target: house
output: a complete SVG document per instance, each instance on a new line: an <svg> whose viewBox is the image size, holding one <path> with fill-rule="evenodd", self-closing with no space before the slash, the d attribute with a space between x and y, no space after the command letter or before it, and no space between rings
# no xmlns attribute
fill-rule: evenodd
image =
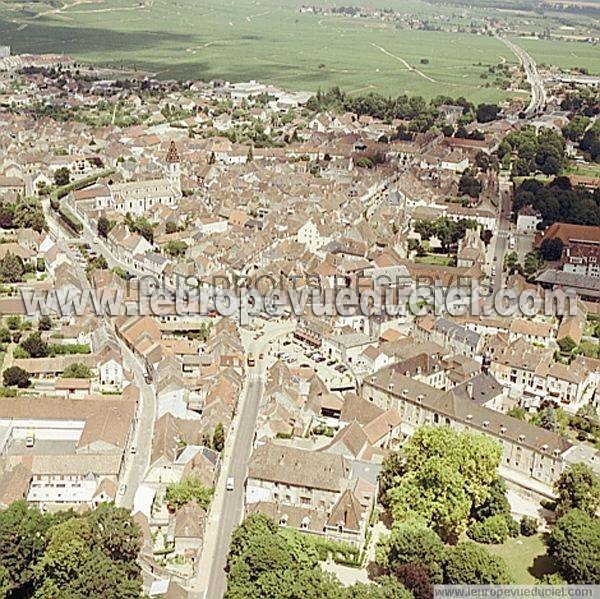
<svg viewBox="0 0 600 599"><path fill-rule="evenodd" d="M100 383L103 387L112 388L116 390L122 389L124 380L124 370L121 356L118 352L111 348L107 348L107 350L101 353L97 367Z"/></svg>
<svg viewBox="0 0 600 599"><path fill-rule="evenodd" d="M542 221L541 214L530 206L527 205L519 210L516 226L519 233L536 233L538 226Z"/></svg>
<svg viewBox="0 0 600 599"><path fill-rule="evenodd" d="M206 510L198 505L195 501L191 501L176 511L173 538L175 553L193 557L199 552L203 542L205 529L207 521L207 515Z"/></svg>
<svg viewBox="0 0 600 599"><path fill-rule="evenodd" d="M375 499L377 486L376 469L371 469L372 478L359 485L360 480L366 476L362 463L349 460L338 454L310 451L267 443L257 447L252 454L249 465L245 496L247 512L259 511L274 516L281 526L292 526L300 531L345 541L359 546L363 544L370 510ZM357 493L361 486L369 490L364 493Z"/></svg>

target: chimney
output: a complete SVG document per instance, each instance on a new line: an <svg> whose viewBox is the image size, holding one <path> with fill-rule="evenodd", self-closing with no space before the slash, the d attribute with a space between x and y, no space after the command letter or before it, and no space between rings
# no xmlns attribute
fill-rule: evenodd
<svg viewBox="0 0 600 599"><path fill-rule="evenodd" d="M468 382L466 388L469 399L474 400L474 387L472 382Z"/></svg>

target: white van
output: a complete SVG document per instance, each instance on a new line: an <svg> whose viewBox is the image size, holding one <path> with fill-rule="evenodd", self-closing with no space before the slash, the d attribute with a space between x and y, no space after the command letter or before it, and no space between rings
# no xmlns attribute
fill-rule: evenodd
<svg viewBox="0 0 600 599"><path fill-rule="evenodd" d="M228 477L226 481L226 490L229 491L233 491L234 489L234 477Z"/></svg>

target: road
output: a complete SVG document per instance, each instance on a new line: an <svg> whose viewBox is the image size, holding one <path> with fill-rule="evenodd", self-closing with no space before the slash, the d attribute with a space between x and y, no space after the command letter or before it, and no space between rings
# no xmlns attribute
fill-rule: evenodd
<svg viewBox="0 0 600 599"><path fill-rule="evenodd" d="M498 221L498 229L496 235L493 264L496 268L496 272L492 279L493 292L498 292L503 286L503 261L508 248L508 239L510 235L510 219L512 204L512 193L509 187L505 185L500 185L500 199Z"/></svg>
<svg viewBox="0 0 600 599"><path fill-rule="evenodd" d="M124 367L133 373L135 382L140 390L140 397L137 407L131 446L136 448L135 454L130 452L125 455L125 462L119 482L126 485L126 493L117 495L116 504L121 507L132 508L135 492L141 483L149 465L157 402L154 388L146 383L144 377L144 369L141 363L127 347L123 341L117 336L122 354ZM65 251L83 289L90 286L86 274L79 264L69 244L80 242L83 239L74 239L59 223L50 207L49 200L42 203L50 231L54 236L61 250ZM112 260L111 254L103 244L96 244L108 261ZM114 322L106 321L109 326L114 327ZM87 228L89 237L93 238L92 232ZM85 241L91 241L84 235Z"/></svg>
<svg viewBox="0 0 600 599"><path fill-rule="evenodd" d="M203 591L205 599L219 599L223 596L226 586L226 578L225 567L232 531L242 520L244 513L244 486L249 462L253 447L255 429L263 390L263 381L265 374L265 361L258 359L255 368L248 368L248 377L245 394L238 407L238 411L222 457L222 467L216 486L204 540L203 550L193 589ZM247 353L252 353L258 357L262 352L266 353L269 344L280 336L288 334L294 327L293 322L266 324L264 333L256 340L253 334L243 330L242 337ZM234 477L234 490L225 491L227 477Z"/></svg>
<svg viewBox="0 0 600 599"><path fill-rule="evenodd" d="M146 383L144 379L144 369L141 363L127 347L121 339L117 337L122 353L124 366L134 374L135 383L141 392L136 412L136 419L131 447L135 447L136 451L127 455L120 479L121 484L126 484L126 489L124 495L118 495L115 504L120 507L132 508L135 492L142 482L149 467L157 406L157 401L154 387Z"/></svg>
<svg viewBox="0 0 600 599"><path fill-rule="evenodd" d="M531 88L531 95L530 102L525 111L526 117L532 117L544 109L546 102L546 93L544 88L543 81L538 72L536 63L528 53L520 47L502 35L497 33L495 37L505 44L519 59L525 71L527 79Z"/></svg>

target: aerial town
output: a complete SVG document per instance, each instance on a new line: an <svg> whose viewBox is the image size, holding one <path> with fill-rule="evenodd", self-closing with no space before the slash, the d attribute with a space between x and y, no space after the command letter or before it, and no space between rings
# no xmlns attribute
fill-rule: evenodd
<svg viewBox="0 0 600 599"><path fill-rule="evenodd" d="M0 597L217 598L431 598L434 584L600 584L600 78L555 75L526 59L507 76L532 87L530 100L480 104L442 94L438 98L351 96L337 88L312 93L256 82L159 80L141 73L85 64L64 54L14 55L5 47L0 60ZM474 311L449 300L433 306L426 293L413 311L318 311L310 302L300 306L284 301L278 313L252 300L230 315L213 298L203 310L197 294L287 292L316 287L320 290L368 290L404 306L410 293L436 290L447 299L462 287L486 289ZM489 310L491 299L509 291L520 297L568 297L569 310L552 301L536 312ZM116 311L77 298L119 298Z"/></svg>

